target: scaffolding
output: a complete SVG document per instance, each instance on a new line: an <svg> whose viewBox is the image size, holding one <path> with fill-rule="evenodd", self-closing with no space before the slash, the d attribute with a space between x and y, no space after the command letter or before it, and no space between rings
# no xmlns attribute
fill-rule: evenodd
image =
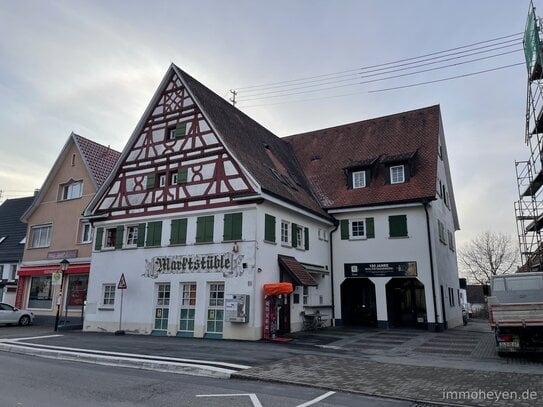
<svg viewBox="0 0 543 407"><path fill-rule="evenodd" d="M543 265L543 249L542 240L543 218L543 91L543 52L540 39L541 25L536 15L533 4L531 2L523 41L528 73L526 109L525 142L529 150L529 160L515 162L519 199L515 204L515 212L521 257L526 271L541 270Z"/></svg>

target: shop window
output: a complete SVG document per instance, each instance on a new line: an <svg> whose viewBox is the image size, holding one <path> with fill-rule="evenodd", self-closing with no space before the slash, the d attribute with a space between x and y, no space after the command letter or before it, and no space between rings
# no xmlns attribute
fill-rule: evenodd
<svg viewBox="0 0 543 407"><path fill-rule="evenodd" d="M290 222L283 220L281 222L281 243L284 245L290 246L291 244L291 231Z"/></svg>
<svg viewBox="0 0 543 407"><path fill-rule="evenodd" d="M172 219L171 223L170 245L182 244L186 244L187 226L187 218L181 219Z"/></svg>
<svg viewBox="0 0 543 407"><path fill-rule="evenodd" d="M265 241L275 243L276 241L276 233L275 229L276 225L276 219L273 215L265 214L265 218L264 239Z"/></svg>
<svg viewBox="0 0 543 407"><path fill-rule="evenodd" d="M76 309L81 310L83 306L86 299L88 283L88 274L82 275L69 275L67 294L67 302L66 306L72 309Z"/></svg>
<svg viewBox="0 0 543 407"><path fill-rule="evenodd" d="M192 333L194 330L195 319L196 299L196 283L183 283L181 286L181 305L180 310L179 331Z"/></svg>
<svg viewBox="0 0 543 407"><path fill-rule="evenodd" d="M52 293L51 276L40 276L38 277L32 277L31 280L29 297L28 306L29 308L44 309L51 309L52 305Z"/></svg>
<svg viewBox="0 0 543 407"><path fill-rule="evenodd" d="M224 214L224 226L223 241L234 241L242 239L242 213L235 213L231 214Z"/></svg>
<svg viewBox="0 0 543 407"><path fill-rule="evenodd" d="M197 217L196 243L212 243L214 239L214 216L206 216L202 217Z"/></svg>
<svg viewBox="0 0 543 407"><path fill-rule="evenodd" d="M31 242L31 247L36 248L49 247L51 238L51 231L52 225L47 225L45 226L36 226L31 228L32 237Z"/></svg>
<svg viewBox="0 0 543 407"><path fill-rule="evenodd" d="M408 237L407 220L407 215L396 215L394 216L389 216L389 237L393 238L398 237Z"/></svg>
<svg viewBox="0 0 543 407"><path fill-rule="evenodd" d="M115 301L116 284L103 284L102 287L102 306L106 308L113 308Z"/></svg>

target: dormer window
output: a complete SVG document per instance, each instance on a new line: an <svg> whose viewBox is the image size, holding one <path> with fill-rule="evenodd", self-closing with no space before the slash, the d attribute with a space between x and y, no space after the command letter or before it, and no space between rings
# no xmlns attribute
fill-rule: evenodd
<svg viewBox="0 0 543 407"><path fill-rule="evenodd" d="M390 169L390 178L391 184L405 183L405 166L403 165L398 165L396 166L391 166Z"/></svg>
<svg viewBox="0 0 543 407"><path fill-rule="evenodd" d="M352 183L353 189L360 188L365 188L366 186L366 172L364 171L356 171L352 173Z"/></svg>

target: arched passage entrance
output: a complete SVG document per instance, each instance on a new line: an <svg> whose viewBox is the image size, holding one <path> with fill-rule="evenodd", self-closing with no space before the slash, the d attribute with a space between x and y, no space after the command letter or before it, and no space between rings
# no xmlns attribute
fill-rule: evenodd
<svg viewBox="0 0 543 407"><path fill-rule="evenodd" d="M367 278L347 278L341 285L341 303L342 321L344 325L357 326L377 326L376 297L374 284Z"/></svg>
<svg viewBox="0 0 543 407"><path fill-rule="evenodd" d="M386 285L388 318L390 326L395 327L403 327L407 326L416 327L427 327L427 316L424 285L415 278L392 278Z"/></svg>

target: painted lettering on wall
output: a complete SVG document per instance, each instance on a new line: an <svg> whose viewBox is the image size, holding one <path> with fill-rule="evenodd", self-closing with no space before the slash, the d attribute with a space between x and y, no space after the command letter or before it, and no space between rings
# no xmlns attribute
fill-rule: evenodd
<svg viewBox="0 0 543 407"><path fill-rule="evenodd" d="M209 273L222 272L224 277L237 277L243 275L243 269L242 262L245 255L235 255L232 253L223 253L219 254L202 254L167 256L160 256L154 257L150 260L145 259L146 267L143 276L155 279L162 274L204 273Z"/></svg>

